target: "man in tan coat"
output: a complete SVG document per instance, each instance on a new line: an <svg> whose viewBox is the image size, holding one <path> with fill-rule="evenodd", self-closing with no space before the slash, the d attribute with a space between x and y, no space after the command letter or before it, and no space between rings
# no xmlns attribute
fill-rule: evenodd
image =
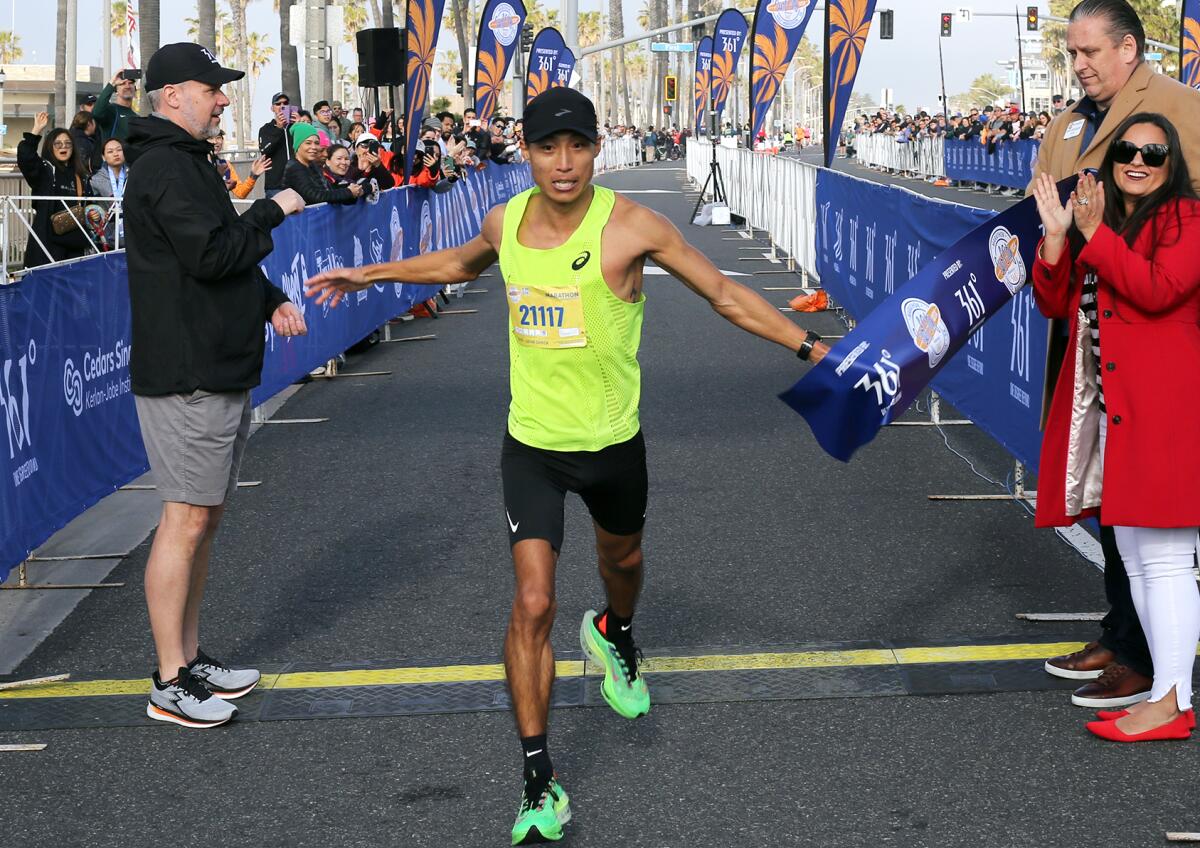
<svg viewBox="0 0 1200 848"><path fill-rule="evenodd" d="M1194 187L1200 192L1200 93L1152 70L1143 60L1146 33L1136 13L1126 0L1083 0L1072 11L1067 30L1067 48L1073 62L1073 70L1086 96L1054 119L1045 132L1028 195L1042 172L1060 181L1088 168L1099 168L1118 127L1128 116L1141 112L1162 113L1179 131ZM1101 637L1080 651L1048 660L1044 669L1056 676L1088 682L1072 694L1075 705L1104 709L1118 709L1145 699L1150 693L1153 669L1145 638L1130 596L1129 582L1110 527L1100 527L1105 561L1105 590L1111 609L1103 621ZM1047 365L1046 393L1052 393L1067 339L1059 326L1052 326Z"/></svg>

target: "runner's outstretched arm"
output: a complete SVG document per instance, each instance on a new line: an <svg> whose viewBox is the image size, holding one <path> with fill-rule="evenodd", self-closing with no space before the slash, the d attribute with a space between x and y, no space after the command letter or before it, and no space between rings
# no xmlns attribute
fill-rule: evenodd
<svg viewBox="0 0 1200 848"><path fill-rule="evenodd" d="M321 305L330 299L330 306L335 308L346 294L364 289L375 283L396 281L423 284L451 284L472 281L497 260L503 217L503 204L490 211L484 219L481 234L460 246L399 261L333 269L310 278L305 284L306 295Z"/></svg>
<svg viewBox="0 0 1200 848"><path fill-rule="evenodd" d="M714 310L724 318L742 329L797 352L806 338L807 330L797 325L756 292L728 278L702 253L686 241L678 229L662 215L639 205L635 214L634 231L641 233L648 244L647 256L709 302ZM813 364L821 360L829 350L829 346L820 341L813 346L809 359Z"/></svg>

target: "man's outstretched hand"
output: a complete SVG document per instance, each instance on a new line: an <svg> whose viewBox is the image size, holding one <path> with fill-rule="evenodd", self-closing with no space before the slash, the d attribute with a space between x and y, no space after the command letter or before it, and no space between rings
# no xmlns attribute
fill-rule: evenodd
<svg viewBox="0 0 1200 848"><path fill-rule="evenodd" d="M324 272L305 281L305 295L310 298L316 298L317 305L323 305L328 301L331 308L336 307L347 294L365 289L371 284L367 281L363 267L343 267Z"/></svg>

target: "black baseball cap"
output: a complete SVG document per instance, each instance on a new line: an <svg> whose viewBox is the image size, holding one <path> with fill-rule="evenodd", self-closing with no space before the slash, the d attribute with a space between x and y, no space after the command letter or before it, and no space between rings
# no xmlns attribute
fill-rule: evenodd
<svg viewBox="0 0 1200 848"><path fill-rule="evenodd" d="M152 91L160 89L164 86L193 81L219 86L243 78L246 72L222 67L216 58L203 46L186 41L162 46L151 56L145 70L145 90Z"/></svg>
<svg viewBox="0 0 1200 848"><path fill-rule="evenodd" d="M555 87L547 90L537 96L526 105L523 120L524 137L527 143L532 143L558 132L567 131L578 133L594 143L598 140L596 111L593 104L583 93L568 87Z"/></svg>

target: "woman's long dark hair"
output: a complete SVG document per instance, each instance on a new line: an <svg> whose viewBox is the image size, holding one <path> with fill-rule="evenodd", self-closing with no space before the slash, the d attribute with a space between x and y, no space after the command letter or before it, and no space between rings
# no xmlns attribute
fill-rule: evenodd
<svg viewBox="0 0 1200 848"><path fill-rule="evenodd" d="M54 155L53 146L56 139L60 136L65 136L72 144L71 157L66 166L72 168L76 174L86 183L90 174L81 156L81 151L67 128L58 127L49 132L43 142L41 156L57 169L63 166Z"/></svg>
<svg viewBox="0 0 1200 848"><path fill-rule="evenodd" d="M1117 129L1104 157L1098 178L1104 184L1105 196L1104 222L1124 238L1130 247L1148 221L1154 229L1152 243L1157 245L1158 239L1156 212L1165 204L1174 203L1177 231L1181 233L1181 214L1177 200L1181 198L1200 199L1192 185L1187 163L1184 157L1178 132L1170 121L1161 114L1142 112L1130 116ZM1115 181L1113 152L1115 145L1132 126L1148 123L1157 127L1166 135L1169 152L1166 164L1167 176L1164 184L1150 194L1138 200L1131 213L1126 214L1126 197Z"/></svg>

